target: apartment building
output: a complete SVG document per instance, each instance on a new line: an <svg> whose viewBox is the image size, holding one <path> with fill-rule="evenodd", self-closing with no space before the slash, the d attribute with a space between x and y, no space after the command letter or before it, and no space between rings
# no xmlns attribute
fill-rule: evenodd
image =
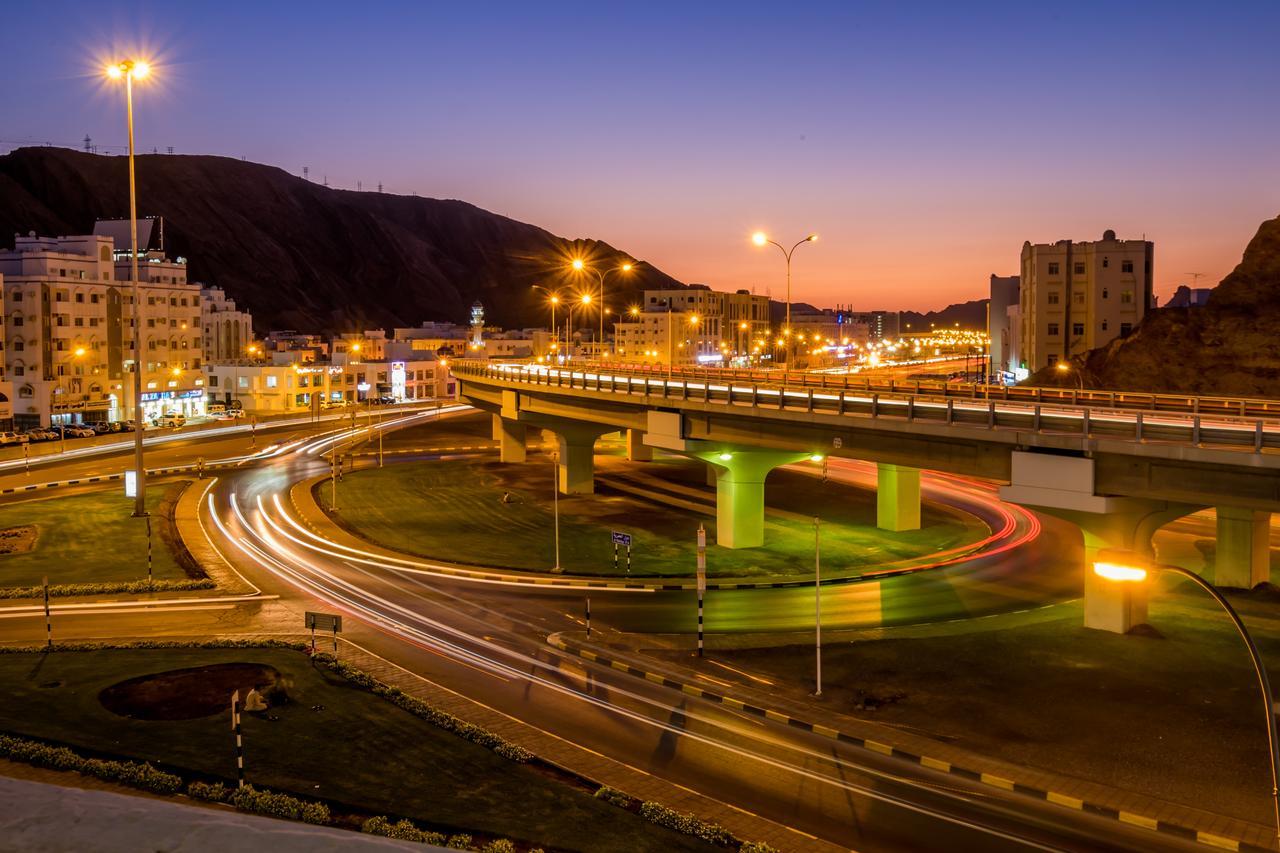
<svg viewBox="0 0 1280 853"><path fill-rule="evenodd" d="M203 389L199 286L187 282L185 261L168 259L155 250L139 255L140 306L133 305L129 253L117 250L111 237L103 235L43 237L16 235L14 249L0 251L0 274L3 278L5 373L14 384L14 425L19 429L44 424L128 419L133 414L133 335L141 327L144 410L148 418L170 411L191 415L203 414Z"/></svg>
<svg viewBox="0 0 1280 853"><path fill-rule="evenodd" d="M433 354L429 358L389 361L364 361L344 364L296 361L292 362L238 361L206 364L205 371L210 402L236 405L250 415L314 412L322 408L359 403L382 398L390 398L402 402L454 396L456 388L445 361L436 359Z"/></svg>
<svg viewBox="0 0 1280 853"><path fill-rule="evenodd" d="M1021 374L1020 378L1025 378L1025 368L1021 366L1020 347L1020 276L999 276L991 273L989 283L988 330L991 373L1004 382L1014 381L1016 374Z"/></svg>
<svg viewBox="0 0 1280 853"><path fill-rule="evenodd" d="M621 358L663 363L669 360L687 364L727 362L748 357L756 340L765 338L769 332L769 299L764 296L756 296L745 290L730 292L715 291L704 285L695 284L686 289L648 290L643 293L642 304L614 327L615 349Z"/></svg>
<svg viewBox="0 0 1280 853"><path fill-rule="evenodd" d="M1018 311L1020 368L1033 372L1130 334L1153 304L1154 243L1146 240L1120 240L1108 229L1099 241L1083 242L1064 240L1049 244L1023 243Z"/></svg>
<svg viewBox="0 0 1280 853"><path fill-rule="evenodd" d="M238 308L235 300L228 297L221 287L206 287L201 289L201 326L204 344L204 358L209 361L222 361L244 357L248 348L253 342L252 315L248 312Z"/></svg>

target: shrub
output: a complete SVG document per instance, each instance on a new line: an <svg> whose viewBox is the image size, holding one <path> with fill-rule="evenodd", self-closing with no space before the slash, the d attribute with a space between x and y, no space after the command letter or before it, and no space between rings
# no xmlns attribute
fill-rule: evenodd
<svg viewBox="0 0 1280 853"><path fill-rule="evenodd" d="M259 791L248 784L232 793L229 800L238 810L271 817L301 821L313 824L326 824L330 822L330 813L327 805L317 802L309 802L284 794L268 791Z"/></svg>
<svg viewBox="0 0 1280 853"><path fill-rule="evenodd" d="M470 851L474 849L472 845L472 837L468 834L456 834L449 837L444 846L451 849Z"/></svg>
<svg viewBox="0 0 1280 853"><path fill-rule="evenodd" d="M655 824L723 846L735 845L738 841L731 833L717 824L705 822L691 814L682 814L656 802L646 801L640 807L640 815Z"/></svg>
<svg viewBox="0 0 1280 853"><path fill-rule="evenodd" d="M633 809L637 801L617 789L606 786L602 786L595 792L594 796L616 806L626 809Z"/></svg>
<svg viewBox="0 0 1280 853"><path fill-rule="evenodd" d="M181 788L182 780L178 776L161 771L145 763L86 758L66 747L58 747L20 738L0 734L0 756L37 766L60 770L71 770L100 779L162 794L174 794Z"/></svg>
<svg viewBox="0 0 1280 853"><path fill-rule="evenodd" d="M187 793L191 798L221 803L227 801L231 792L220 782L211 784L193 780L188 786Z"/></svg>
<svg viewBox="0 0 1280 853"><path fill-rule="evenodd" d="M764 842L754 841L749 841L743 843L739 849L739 853L780 853L777 849Z"/></svg>
<svg viewBox="0 0 1280 853"><path fill-rule="evenodd" d="M126 593L131 594L151 592L200 590L216 588L216 584L210 578L199 579L162 579L149 582L144 580L121 582L83 583L71 584L56 584L49 587L49 597L116 594ZM0 599L16 599L39 598L43 596L43 588L38 586L0 587Z"/></svg>
<svg viewBox="0 0 1280 853"><path fill-rule="evenodd" d="M444 844L446 839L444 834L420 829L408 820L401 820L393 824L384 816L376 816L364 821L361 827L362 832L396 839L440 846Z"/></svg>
<svg viewBox="0 0 1280 853"><path fill-rule="evenodd" d="M51 647L41 646L0 646L0 654L18 654L42 653L51 651L64 652L147 649L212 649L271 648L304 651L309 647L306 643L275 640L247 640L227 639L202 641L194 640L153 640L114 642L56 643Z"/></svg>
<svg viewBox="0 0 1280 853"><path fill-rule="evenodd" d="M497 839L492 841L484 847L482 849L481 853L516 853L516 848L512 841L505 839Z"/></svg>

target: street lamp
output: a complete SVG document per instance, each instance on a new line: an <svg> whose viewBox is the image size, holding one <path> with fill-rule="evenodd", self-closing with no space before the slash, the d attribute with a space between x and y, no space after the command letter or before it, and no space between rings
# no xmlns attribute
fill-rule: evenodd
<svg viewBox="0 0 1280 853"><path fill-rule="evenodd" d="M1083 380L1080 371L1073 371L1070 362L1065 361L1058 361L1055 366L1058 374L1064 376L1069 374L1073 375L1078 389L1083 391Z"/></svg>
<svg viewBox="0 0 1280 853"><path fill-rule="evenodd" d="M128 169L130 208L131 259L131 290L133 305L133 325L135 445L136 493L133 517L147 516L145 497L146 476L143 445L144 420L142 399L141 346L141 303L138 270L137 214L133 108L133 82L150 76L150 66L146 61L126 59L108 65L105 70L108 77L114 80L123 79L125 84L128 140Z"/></svg>
<svg viewBox="0 0 1280 853"><path fill-rule="evenodd" d="M575 305L575 301L569 301L567 309L565 345L565 361L568 362L571 350L572 320L572 315ZM588 309L592 301L592 297L588 292L580 295L576 303L584 309Z"/></svg>
<svg viewBox="0 0 1280 853"><path fill-rule="evenodd" d="M66 429L69 425L70 417L68 413L68 423L59 426L60 448L59 452L64 454L66 449L65 436ZM73 361L83 357L87 351L85 347L81 346L77 346L73 351L72 356ZM57 380L55 396L60 397L63 393L63 387L62 376L58 375ZM51 399L51 423L54 405L54 403Z"/></svg>
<svg viewBox="0 0 1280 853"><path fill-rule="evenodd" d="M600 319L600 344L603 350L604 342L605 296L605 278L611 273L629 273L633 268L633 263L627 262L607 270L599 270L592 267L588 267L582 259L574 259L571 264L572 269L579 272L585 271L594 274L598 278L600 308L601 312Z"/></svg>
<svg viewBox="0 0 1280 853"><path fill-rule="evenodd" d="M558 337L558 331L556 325L555 315L556 309L561 300L560 290L553 290L537 284L531 285L531 289L540 290L548 294L548 302L550 306L550 314L551 330L553 337L553 344L552 349L558 349L554 342Z"/></svg>
<svg viewBox="0 0 1280 853"><path fill-rule="evenodd" d="M784 254L786 265L786 301L785 330L789 332L791 327L791 257L795 250L802 244L814 242L818 239L817 234L810 234L788 249L781 244L771 239L762 231L757 231L752 236L752 242L757 246L762 247L769 244L776 246ZM789 345L787 349L787 362L791 361L791 350Z"/></svg>
<svg viewBox="0 0 1280 853"><path fill-rule="evenodd" d="M1267 672L1256 645L1236 611L1219 591L1197 574L1179 566L1149 562L1130 552L1101 550L1097 555L1098 559L1092 565L1093 572L1100 577L1116 583L1145 583L1153 572L1169 572L1190 580L1208 594L1224 610L1247 647L1261 693L1267 725L1267 734L1270 757L1273 806L1277 839L1280 838L1280 739L1278 739L1272 691Z"/></svg>

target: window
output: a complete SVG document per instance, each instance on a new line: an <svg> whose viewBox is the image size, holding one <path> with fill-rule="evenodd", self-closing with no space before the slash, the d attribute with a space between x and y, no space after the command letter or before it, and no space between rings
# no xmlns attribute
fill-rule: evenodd
<svg viewBox="0 0 1280 853"><path fill-rule="evenodd" d="M1047 323L1047 335L1051 337L1056 337L1060 334L1059 325L1058 323Z"/></svg>
<svg viewBox="0 0 1280 853"><path fill-rule="evenodd" d="M1120 329L1120 333L1121 337L1126 337L1131 333L1132 329L1132 323L1121 323Z"/></svg>
<svg viewBox="0 0 1280 853"><path fill-rule="evenodd" d="M1109 299L1109 293L1108 288L1103 287L1101 294L1103 299Z"/></svg>
<svg viewBox="0 0 1280 853"><path fill-rule="evenodd" d="M1072 303L1075 305L1085 305L1085 294L1079 291L1072 294Z"/></svg>
<svg viewBox="0 0 1280 853"><path fill-rule="evenodd" d="M1047 303L1050 305L1058 305L1060 301L1060 294L1055 290L1047 292Z"/></svg>
<svg viewBox="0 0 1280 853"><path fill-rule="evenodd" d="M1072 323L1072 335L1078 337L1084 335L1084 323Z"/></svg>
<svg viewBox="0 0 1280 853"><path fill-rule="evenodd" d="M1056 275L1060 274L1060 267L1059 263L1055 262L1050 262L1048 265L1048 275Z"/></svg>
<svg viewBox="0 0 1280 853"><path fill-rule="evenodd" d="M98 304L100 299L99 295L95 293L90 295L90 304Z"/></svg>
<svg viewBox="0 0 1280 853"><path fill-rule="evenodd" d="M80 327L84 325L84 318L80 317L74 317L74 325Z"/></svg>
<svg viewBox="0 0 1280 853"><path fill-rule="evenodd" d="M1073 271L1075 275L1084 275L1086 271L1086 267L1085 263L1081 262L1075 262Z"/></svg>
<svg viewBox="0 0 1280 853"><path fill-rule="evenodd" d="M75 293L75 302L80 303L84 303L84 293Z"/></svg>
<svg viewBox="0 0 1280 853"><path fill-rule="evenodd" d="M14 341L12 345L13 351L20 352L24 351L25 345L23 341Z"/></svg>
<svg viewBox="0 0 1280 853"><path fill-rule="evenodd" d="M14 327L19 327L23 326L23 317L19 316L12 317Z"/></svg>
<svg viewBox="0 0 1280 853"><path fill-rule="evenodd" d="M249 388L249 377L243 376L239 376L237 384L238 388L243 389Z"/></svg>
<svg viewBox="0 0 1280 853"><path fill-rule="evenodd" d="M1048 366L1051 367L1055 366L1059 359L1059 357L1055 354L1050 354L1048 357Z"/></svg>
<svg viewBox="0 0 1280 853"><path fill-rule="evenodd" d="M267 388L276 388L278 383L278 377L273 374L268 374L265 378Z"/></svg>
<svg viewBox="0 0 1280 853"><path fill-rule="evenodd" d="M12 301L19 302L23 301L23 291L15 291L12 295Z"/></svg>
<svg viewBox="0 0 1280 853"><path fill-rule="evenodd" d="M1133 304L1133 291L1129 290L1124 290L1121 294L1121 298L1120 300L1122 304Z"/></svg>
<svg viewBox="0 0 1280 853"><path fill-rule="evenodd" d="M1122 261L1122 265L1121 269L1122 273L1133 273L1133 262L1130 260Z"/></svg>
<svg viewBox="0 0 1280 853"><path fill-rule="evenodd" d="M1101 322L1101 330L1105 332L1108 330L1108 320L1104 318Z"/></svg>
<svg viewBox="0 0 1280 853"><path fill-rule="evenodd" d="M1104 257L1102 264L1103 268L1108 268L1109 266L1109 258Z"/></svg>
<svg viewBox="0 0 1280 853"><path fill-rule="evenodd" d="M63 302L67 301L67 291L55 291L55 302Z"/></svg>
<svg viewBox="0 0 1280 853"><path fill-rule="evenodd" d="M209 379L209 387L218 387L218 374L210 374Z"/></svg>

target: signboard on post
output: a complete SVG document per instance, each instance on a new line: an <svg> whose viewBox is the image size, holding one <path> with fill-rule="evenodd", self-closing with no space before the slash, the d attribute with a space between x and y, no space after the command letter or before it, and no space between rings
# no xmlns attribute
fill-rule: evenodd
<svg viewBox="0 0 1280 853"><path fill-rule="evenodd" d="M629 534L616 531L611 532L612 541L615 545L619 545L630 548L632 544L632 536Z"/></svg>
<svg viewBox="0 0 1280 853"><path fill-rule="evenodd" d="M124 474L124 478L125 496L129 498L135 498L137 494L137 475L136 471L130 470L126 470Z"/></svg>
<svg viewBox="0 0 1280 853"><path fill-rule="evenodd" d="M632 537L630 534L617 531L612 531L611 536L614 554L614 571L617 571L619 559L619 546L625 546L627 559L626 566L626 571L628 575L631 567L631 559Z"/></svg>
<svg viewBox="0 0 1280 853"><path fill-rule="evenodd" d="M312 637L312 651L315 651L315 634L317 630L332 632L334 651L336 655L337 647L336 634L342 630L342 616L334 614L328 614L306 611L305 616L305 627L311 631Z"/></svg>

